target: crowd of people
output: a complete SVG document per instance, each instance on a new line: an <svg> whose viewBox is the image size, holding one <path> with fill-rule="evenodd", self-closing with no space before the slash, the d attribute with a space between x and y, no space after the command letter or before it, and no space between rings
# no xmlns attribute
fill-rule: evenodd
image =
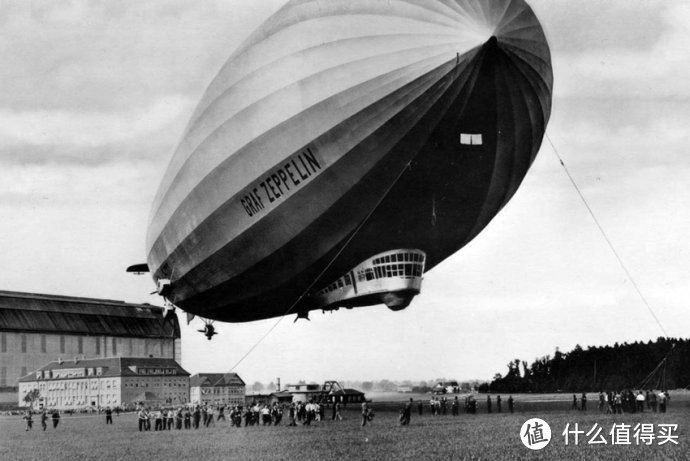
<svg viewBox="0 0 690 461"><path fill-rule="evenodd" d="M614 414L644 412L646 407L648 411L665 413L670 396L667 390L662 391L648 390L647 391L639 390L637 392L627 389L619 391L601 391L598 396L598 409L600 413ZM572 407L573 410L587 411L587 394L583 392L578 403L577 395L573 394Z"/></svg>
<svg viewBox="0 0 690 461"><path fill-rule="evenodd" d="M39 420L40 419L42 430L45 431L48 426L48 419L52 420L53 429L57 429L60 419L60 415L59 411L55 410L50 412L50 417L46 410L42 410L38 415ZM25 421L26 426L25 431L32 430L33 426L33 412L26 410L21 418Z"/></svg>
<svg viewBox="0 0 690 461"><path fill-rule="evenodd" d="M174 408L152 409L141 405L136 411L139 431L190 430L213 426L215 422L227 419L233 427L261 425L278 426L287 414L287 426L308 426L315 422L325 420L327 411L331 412L329 416L331 420L343 420L342 413L344 405L340 403L323 403L311 401L307 402L279 403L275 402L270 404L255 402L246 406L235 406L231 408L221 405L199 405ZM668 391L639 391L624 390L617 392L599 392L598 405L599 412L609 414L642 412L646 409L653 412L665 412L670 398ZM454 416L458 416L460 411L460 401L456 395L451 399L433 396L428 402L429 411L433 416L446 415L449 411ZM23 415L27 431L32 430L34 415L40 420L43 431L48 427L48 420L52 421L53 428L57 428L60 421L60 412L56 410L50 411L43 410L36 415L27 410ZM415 402L411 397L399 411L399 424L410 425L413 409L416 405L419 416L424 414L425 406L422 400ZM361 425L364 426L372 422L374 414L368 402L362 402ZM498 413L502 413L502 399L498 394L493 401L491 395L486 396L486 412L492 414L494 401ZM474 395L467 395L464 400L464 409L466 413L473 414L477 413L477 400ZM573 409L587 410L587 396L583 392L578 403L577 395L573 395ZM119 417L121 409L108 407L98 411L106 414L106 424L113 424L112 415L114 410ZM507 400L509 413L514 413L514 399L511 395Z"/></svg>
<svg viewBox="0 0 690 461"><path fill-rule="evenodd" d="M432 415L436 416L441 415L447 415L449 407L452 415L455 416L459 415L460 409L460 402L457 395L451 401L444 396L440 398L432 396L429 402L429 409ZM470 394L464 398L464 412L476 415L478 406L477 400L474 395ZM491 395L487 395L486 402L486 409L487 413L492 413L493 409L493 401ZM502 398L498 394L495 398L497 412L502 413ZM510 413L514 413L514 400L512 396L508 397L508 409ZM424 412L424 406L421 400L417 402L418 414L421 416Z"/></svg>
<svg viewBox="0 0 690 461"><path fill-rule="evenodd" d="M601 413L614 414L644 412L646 407L648 411L665 413L670 399L670 394L666 390L657 392L653 390L644 391L640 390L636 393L631 390L624 390L616 392L611 391L604 393L603 391L599 393L599 403L598 408ZM581 409L586 410L586 399L584 404L581 403Z"/></svg>
<svg viewBox="0 0 690 461"><path fill-rule="evenodd" d="M288 426L310 425L314 422L324 420L327 405L331 408L331 420L342 420L342 403L336 403L328 405L311 401L303 402L263 404L255 402L245 407L241 406L236 406L229 408L223 405L199 405L174 408L152 410L142 406L137 412L137 416L139 431L155 431L168 430L197 429L211 426L216 422L221 420L226 421L226 412L228 421L235 427L262 425L279 425L282 421L285 414L288 418Z"/></svg>

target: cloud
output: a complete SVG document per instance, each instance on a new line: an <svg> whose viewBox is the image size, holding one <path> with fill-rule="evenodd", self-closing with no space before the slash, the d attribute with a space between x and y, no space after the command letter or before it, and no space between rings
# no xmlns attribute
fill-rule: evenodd
<svg viewBox="0 0 690 461"><path fill-rule="evenodd" d="M186 98L179 96L170 96L159 100L144 109L117 113L90 112L59 110L35 110L11 111L0 108L0 139L10 143L18 143L39 146L58 145L95 147L133 139L159 130L175 121L178 117L191 111L192 103Z"/></svg>
<svg viewBox="0 0 690 461"><path fill-rule="evenodd" d="M665 2L651 1L647 2L637 1L584 2L578 1L562 2L561 8L536 2L535 9L539 15L549 37L555 37L551 41L556 97L590 97L607 98L618 97L646 99L660 97L690 97L690 82L684 76L690 74L690 51L687 47L687 34L690 21L690 4L676 0Z"/></svg>
<svg viewBox="0 0 690 461"><path fill-rule="evenodd" d="M180 94L195 101L199 100L204 89L239 42L271 12L279 1L243 2L205 1L197 4L181 0L149 2L128 1L84 1L65 2L3 2L0 6L0 25L3 29L0 50L4 63L0 68L0 107L21 110L38 108L71 110L127 110L131 107L152 103L170 94Z"/></svg>

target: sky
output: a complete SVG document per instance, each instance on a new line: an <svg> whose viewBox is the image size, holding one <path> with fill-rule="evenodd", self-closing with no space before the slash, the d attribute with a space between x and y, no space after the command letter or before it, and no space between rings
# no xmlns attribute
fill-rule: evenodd
<svg viewBox="0 0 690 461"><path fill-rule="evenodd" d="M650 340L660 336L687 337L690 330L690 245L690 162L687 152L690 117L690 4L680 0L531 0L550 43L554 72L553 112L546 132L633 279L622 269L546 140L516 196L475 240L425 275L422 292L405 311L395 312L379 306L329 314L313 313L310 321L293 322L293 316L245 324L215 324L220 335L209 341L195 331L204 325L198 320L182 327L182 364L190 373L236 371L246 382L352 380L490 379L514 359L529 360L575 347ZM145 261L144 241L151 202L172 153L195 106L220 67L245 37L284 3L278 0L60 1L0 1L0 247L0 289L162 304L149 277L124 273L127 266ZM647 307L633 286L633 280L647 301Z"/></svg>

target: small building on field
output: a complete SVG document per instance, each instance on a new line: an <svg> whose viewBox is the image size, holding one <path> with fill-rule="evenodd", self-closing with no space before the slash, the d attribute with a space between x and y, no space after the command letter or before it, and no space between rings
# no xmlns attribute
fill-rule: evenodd
<svg viewBox="0 0 690 461"><path fill-rule="evenodd" d="M348 389L344 388L336 381L326 381L323 385L315 384L288 384L287 391L291 393L295 402L308 402L311 400L318 402L331 403L362 403L365 399L365 394L355 389Z"/></svg>
<svg viewBox="0 0 690 461"><path fill-rule="evenodd" d="M460 387L457 381L443 381L438 383L432 388L432 392L436 394L454 393L458 393L460 391Z"/></svg>
<svg viewBox="0 0 690 461"><path fill-rule="evenodd" d="M190 379L190 403L197 404L237 406L241 406L245 404L246 384L236 373L201 373L193 375Z"/></svg>

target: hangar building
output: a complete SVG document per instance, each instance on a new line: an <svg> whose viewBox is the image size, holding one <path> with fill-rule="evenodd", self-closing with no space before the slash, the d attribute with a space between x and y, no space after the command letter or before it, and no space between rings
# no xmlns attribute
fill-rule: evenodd
<svg viewBox="0 0 690 461"><path fill-rule="evenodd" d="M0 393L2 398L10 391L15 402L19 378L40 369L50 362L61 360L87 359L117 357L144 357L163 358L181 361L181 339L179 323L175 314L170 312L164 319L162 308L145 304L131 304L119 301L27 293L0 291Z"/></svg>

